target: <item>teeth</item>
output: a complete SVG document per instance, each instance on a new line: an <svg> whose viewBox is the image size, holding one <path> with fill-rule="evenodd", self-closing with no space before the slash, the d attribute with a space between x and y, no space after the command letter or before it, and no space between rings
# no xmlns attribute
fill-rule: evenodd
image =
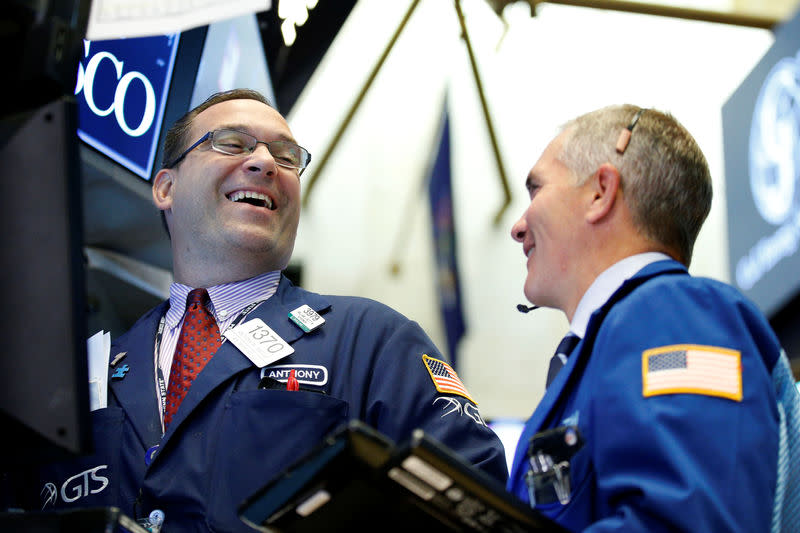
<svg viewBox="0 0 800 533"><path fill-rule="evenodd" d="M234 202L238 202L246 199L250 199L257 200L264 203L262 204L269 209L272 209L273 205L270 197L264 194L251 191L236 191L228 196L229 200Z"/></svg>

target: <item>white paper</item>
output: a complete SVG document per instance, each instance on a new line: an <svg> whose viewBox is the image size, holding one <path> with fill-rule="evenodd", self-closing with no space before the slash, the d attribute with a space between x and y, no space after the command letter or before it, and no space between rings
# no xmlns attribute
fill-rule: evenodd
<svg viewBox="0 0 800 533"><path fill-rule="evenodd" d="M109 332L105 332L101 330L87 340L87 346L90 411L107 407L108 389L108 373L111 341Z"/></svg>
<svg viewBox="0 0 800 533"><path fill-rule="evenodd" d="M226 0L222 3L218 0L93 0L91 7L86 36L86 40L98 40L159 35L173 33L242 15L270 10L272 0Z"/></svg>

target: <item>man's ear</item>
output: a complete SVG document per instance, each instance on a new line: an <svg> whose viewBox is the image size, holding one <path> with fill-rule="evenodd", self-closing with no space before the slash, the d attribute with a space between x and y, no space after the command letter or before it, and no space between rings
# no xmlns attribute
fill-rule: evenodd
<svg viewBox="0 0 800 533"><path fill-rule="evenodd" d="M163 211L170 209L172 204L172 196L174 181L174 177L172 169L161 169L155 176L153 180L152 190L153 200L157 208Z"/></svg>
<svg viewBox="0 0 800 533"><path fill-rule="evenodd" d="M591 204L586 214L587 222L594 223L600 221L610 213L618 199L618 195L621 191L621 179L618 169L609 163L603 163L590 179L590 188L592 195Z"/></svg>

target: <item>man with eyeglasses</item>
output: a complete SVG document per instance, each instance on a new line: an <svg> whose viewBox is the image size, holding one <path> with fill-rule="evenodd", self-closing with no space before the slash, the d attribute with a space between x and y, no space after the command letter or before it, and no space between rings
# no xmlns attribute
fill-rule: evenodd
<svg viewBox="0 0 800 533"><path fill-rule="evenodd" d="M153 201L163 214L171 241L174 277L169 300L146 314L123 336L112 342L108 408L93 412L96 453L91 457L59 466L40 479L37 491L48 482L64 493L41 503L49 507L115 505L136 519L162 521L166 531L252 531L237 516L237 507L250 495L321 443L322 438L350 419L361 419L398 443L409 438L416 427L422 429L504 484L508 475L501 443L481 418L476 405L455 374L441 380L441 355L419 325L384 305L364 298L319 295L294 286L282 273L292 254L299 220L301 176L312 157L295 140L285 119L256 91L237 90L216 94L178 120L166 136L163 167L153 179ZM89 472L77 498L68 481L85 470Z"/></svg>
<svg viewBox="0 0 800 533"><path fill-rule="evenodd" d="M545 395L528 421L517 448L507 489L571 531L760 532L797 531L800 499L800 403L787 358L763 314L736 289L717 281L688 275L695 239L711 207L712 183L706 159L691 134L670 115L625 104L592 111L567 123L530 170L526 182L531 202L510 232L526 257L525 295L532 303L561 310L567 316L576 346L563 350L566 362L549 382Z"/></svg>

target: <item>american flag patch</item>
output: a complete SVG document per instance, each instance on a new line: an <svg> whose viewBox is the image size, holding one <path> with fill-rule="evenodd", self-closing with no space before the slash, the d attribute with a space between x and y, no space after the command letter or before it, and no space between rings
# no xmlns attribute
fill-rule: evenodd
<svg viewBox="0 0 800 533"><path fill-rule="evenodd" d="M686 393L722 397L737 401L742 401L742 384L741 355L739 351L710 346L692 345L671 345L643 351L642 367L643 383L643 396L647 397L667 394Z"/></svg>
<svg viewBox="0 0 800 533"><path fill-rule="evenodd" d="M466 398L477 405L451 366L447 363L424 354L422 358L436 387L437 391L448 394L454 394L462 396Z"/></svg>

